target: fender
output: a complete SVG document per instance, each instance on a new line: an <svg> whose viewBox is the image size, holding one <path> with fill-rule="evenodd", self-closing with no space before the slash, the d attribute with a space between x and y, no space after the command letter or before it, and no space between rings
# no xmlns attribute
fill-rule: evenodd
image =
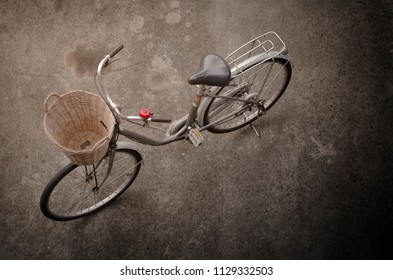
<svg viewBox="0 0 393 280"><path fill-rule="evenodd" d="M285 50L281 53L277 52L273 52L265 53L262 55L256 55L250 58L243 61L236 66L231 69L231 76L232 78L236 76L240 73L239 69L243 68L247 68L255 64L263 62L273 58L281 58L290 61L289 55L288 57L287 54L287 50ZM198 113L197 122L200 127L204 126L204 118L205 112L212 98L210 97L204 97L202 100L198 110ZM214 93L220 89L220 87L212 87L210 91Z"/></svg>
<svg viewBox="0 0 393 280"><path fill-rule="evenodd" d="M117 142L117 149L129 149L134 150L140 154L142 158L142 166L144 162L144 155L141 151L139 147L134 144L130 142L129 142L119 141L121 142Z"/></svg>

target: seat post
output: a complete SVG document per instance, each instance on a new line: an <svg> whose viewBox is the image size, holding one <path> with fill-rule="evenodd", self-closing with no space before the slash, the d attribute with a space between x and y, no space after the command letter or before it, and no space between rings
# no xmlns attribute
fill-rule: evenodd
<svg viewBox="0 0 393 280"><path fill-rule="evenodd" d="M197 113L201 99L202 98L205 87L205 85L198 85L198 90L196 94L194 96L191 109L187 120L186 125L187 128L193 125L195 121L197 114Z"/></svg>
<svg viewBox="0 0 393 280"><path fill-rule="evenodd" d="M194 97L193 102L193 106L197 107L198 108L202 97L205 89L205 85L199 85L198 88L198 90Z"/></svg>

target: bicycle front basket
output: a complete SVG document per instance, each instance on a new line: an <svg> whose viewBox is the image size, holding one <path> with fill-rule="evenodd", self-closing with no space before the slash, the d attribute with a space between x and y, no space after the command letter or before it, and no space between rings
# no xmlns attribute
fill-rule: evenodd
<svg viewBox="0 0 393 280"><path fill-rule="evenodd" d="M62 95L55 93L49 94L45 101L44 106L45 114L43 124L45 132L51 141L74 163L80 165L88 165L97 163L106 153L115 127L115 119L111 111L103 99L95 94L80 90L75 90ZM50 106L49 99L56 98Z"/></svg>

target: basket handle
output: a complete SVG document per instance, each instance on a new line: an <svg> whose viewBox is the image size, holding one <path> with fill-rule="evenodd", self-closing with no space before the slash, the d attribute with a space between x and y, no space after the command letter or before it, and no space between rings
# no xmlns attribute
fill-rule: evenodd
<svg viewBox="0 0 393 280"><path fill-rule="evenodd" d="M46 98L44 102L44 109L45 113L48 113L51 107L51 105L49 105L49 99L53 98L51 97L57 97L55 98L60 99L61 97L61 95L55 92L53 92L49 94Z"/></svg>
<svg viewBox="0 0 393 280"><path fill-rule="evenodd" d="M104 138L99 141L93 146L91 150L96 150L98 146L99 146L106 141L109 140L109 137L106 137Z"/></svg>

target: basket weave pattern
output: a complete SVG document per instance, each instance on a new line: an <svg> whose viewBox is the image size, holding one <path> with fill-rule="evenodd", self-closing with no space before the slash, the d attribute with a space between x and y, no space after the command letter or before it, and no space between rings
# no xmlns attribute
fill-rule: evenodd
<svg viewBox="0 0 393 280"><path fill-rule="evenodd" d="M88 165L97 163L107 152L110 140L114 130L115 124L115 118L103 99L95 94L84 91L78 90L61 95L54 93L49 94L45 101L44 106L45 113L43 125L46 134L53 143L74 163L80 165ZM50 99L55 99L50 105Z"/></svg>

